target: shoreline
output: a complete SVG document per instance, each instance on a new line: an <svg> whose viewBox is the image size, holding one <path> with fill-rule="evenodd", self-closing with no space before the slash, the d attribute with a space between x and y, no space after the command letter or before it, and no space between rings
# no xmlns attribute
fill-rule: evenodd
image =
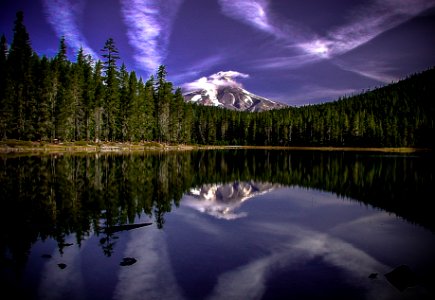
<svg viewBox="0 0 435 300"><path fill-rule="evenodd" d="M319 146L256 146L228 145L224 146L204 145L188 145L184 144L172 145L154 142L132 143L118 143L114 142L100 143L99 144L82 142L78 143L58 143L60 144L22 141L14 142L0 142L0 154L17 153L23 154L64 153L127 153L150 152L184 151L203 150L232 150L241 149L264 150L282 150L301 151L350 152L371 152L394 153L401 153L432 152L434 149L424 148L400 147L341 147Z"/></svg>

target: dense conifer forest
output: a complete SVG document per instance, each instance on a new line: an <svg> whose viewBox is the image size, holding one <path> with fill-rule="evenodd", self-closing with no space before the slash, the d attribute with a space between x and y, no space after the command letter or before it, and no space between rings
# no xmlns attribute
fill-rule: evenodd
<svg viewBox="0 0 435 300"><path fill-rule="evenodd" d="M57 55L51 58L40 56L32 49L29 35L25 27L23 13L18 11L14 27L13 38L9 46L4 34L1 38L0 53L0 139L40 141L85 141L89 142L110 141L132 142L151 141L179 144L238 145L300 146L365 146L388 147L434 147L434 125L435 67L390 85L360 94L341 98L334 102L255 113L234 111L185 103L181 90L165 79L167 72L165 66L160 66L155 75L145 80L137 76L134 71L128 71L121 59L114 40L109 37L101 51L102 60L95 61L81 49L77 52L75 62L68 61L65 38L61 39Z"/></svg>

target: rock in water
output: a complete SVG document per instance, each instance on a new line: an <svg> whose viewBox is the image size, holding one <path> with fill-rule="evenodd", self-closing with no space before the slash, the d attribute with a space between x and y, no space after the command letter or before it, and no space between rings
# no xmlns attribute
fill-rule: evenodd
<svg viewBox="0 0 435 300"><path fill-rule="evenodd" d="M415 286L417 283L417 278L415 274L409 267L410 266L402 265L397 267L390 272L385 274L385 276L390 283L395 286L398 290L403 291L407 288L410 287Z"/></svg>
<svg viewBox="0 0 435 300"><path fill-rule="evenodd" d="M128 257L122 259L124 260L119 264L122 266L129 266L137 262L138 261L134 258Z"/></svg>

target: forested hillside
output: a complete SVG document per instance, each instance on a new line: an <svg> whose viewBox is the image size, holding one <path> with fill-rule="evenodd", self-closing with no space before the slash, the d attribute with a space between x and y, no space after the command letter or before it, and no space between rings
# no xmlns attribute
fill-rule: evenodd
<svg viewBox="0 0 435 300"><path fill-rule="evenodd" d="M1 38L0 53L0 139L54 141L123 141L127 142L150 141L220 145L332 146L434 147L434 125L435 67L426 71L385 87L325 104L281 109L258 113L240 112L185 103L180 89L174 89L172 83L166 80L166 69L161 65L156 74L145 81L120 63L120 57L114 40L109 37L101 51L102 61L94 61L81 50L77 53L75 63L68 60L65 40L61 39L58 54L52 58L37 55L32 49L29 35L23 23L23 13L18 11L15 23L13 39L9 47L4 34Z"/></svg>
<svg viewBox="0 0 435 300"><path fill-rule="evenodd" d="M259 139L264 138L267 144L302 145L384 146L390 147L409 146L434 146L435 86L435 67L426 71L385 87L376 89L359 95L343 98L333 102L322 104L262 113L258 117L257 122L262 122L265 131Z"/></svg>

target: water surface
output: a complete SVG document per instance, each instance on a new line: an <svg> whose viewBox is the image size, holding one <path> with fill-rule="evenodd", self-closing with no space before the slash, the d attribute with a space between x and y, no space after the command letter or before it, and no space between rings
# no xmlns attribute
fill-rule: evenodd
<svg viewBox="0 0 435 300"><path fill-rule="evenodd" d="M136 155L6 156L0 158L1 236L1 289L29 299L371 299L432 299L435 294L435 239L429 195L434 195L434 163L432 155L379 155L375 153L359 153L238 150ZM403 264L411 273L402 275L403 287L384 276Z"/></svg>

